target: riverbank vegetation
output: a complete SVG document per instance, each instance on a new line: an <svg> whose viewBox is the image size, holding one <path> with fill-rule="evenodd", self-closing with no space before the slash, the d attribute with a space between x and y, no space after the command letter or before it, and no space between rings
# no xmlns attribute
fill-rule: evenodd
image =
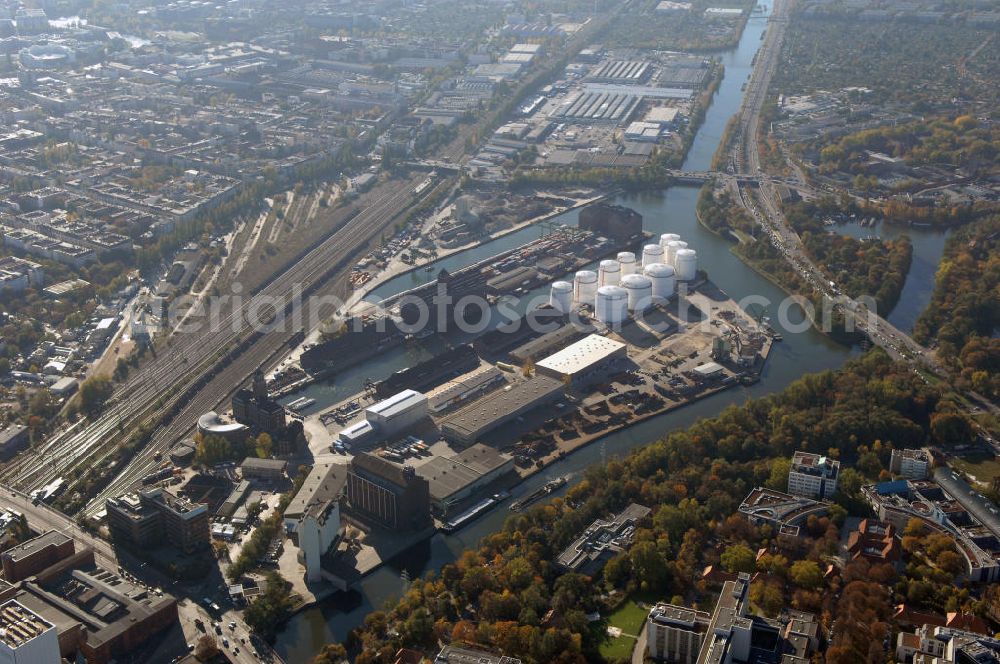
<svg viewBox="0 0 1000 664"><path fill-rule="evenodd" d="M811 308L813 325L824 331L840 343L849 344L857 343L861 338L848 323L842 313L831 306L831 302L815 291L799 274L782 254L765 238L758 237L759 230L749 213L735 201L727 190L713 190L712 185L707 185L701 189L696 209L700 223L720 236L729 236L737 241L732 250L736 255L759 274L789 294L801 297L804 305Z"/></svg>
<svg viewBox="0 0 1000 664"><path fill-rule="evenodd" d="M788 203L783 208L789 223L800 236L807 252L845 294L853 298L866 296L874 299L880 312L889 312L899 300L912 259L912 244L905 235L895 240L864 241L827 229L820 220L844 212L841 203L831 198L824 198L817 201ZM758 229L750 216L732 197L728 191L715 192L707 185L699 195L698 208L699 219L703 225L719 235L733 234L741 241L735 252L787 291L812 298L813 290L782 255L764 238L757 238Z"/></svg>
<svg viewBox="0 0 1000 664"><path fill-rule="evenodd" d="M813 260L824 269L840 290L852 298L866 296L873 297L882 315L887 315L898 301L910 267L912 256L912 243L906 235L894 240L875 239L864 241L827 229L819 220L842 209L831 197L817 201L793 203L785 206L786 218L800 236L807 251Z"/></svg>
<svg viewBox="0 0 1000 664"><path fill-rule="evenodd" d="M778 394L729 408L682 431L664 432L664 438L624 457L590 467L565 496L508 518L502 530L489 536L436 574L415 581L399 601L369 615L346 644L358 664L391 662L399 647L416 648L432 656L442 642L471 643L532 663L628 661L606 648L608 618L630 598L672 601L711 610L719 588L701 576L706 564L761 573L750 589L755 610L772 616L785 605L816 613L823 634L833 629L826 661L841 664L863 661L889 632L893 605L901 600L923 610L985 610L965 589L955 589L956 573L927 559L918 539L911 542L912 562L899 574L890 566L853 562L822 575L837 548L839 528L847 514L867 514L859 489L865 483L887 478L891 448L937 443L935 420L957 416L950 401L903 365L894 363L877 349L837 370L805 376ZM800 544L790 548L780 544L772 528L753 526L736 512L740 503L757 485L785 490L789 456L798 449L838 457L844 464L836 497L828 516L810 519ZM559 573L551 561L594 519L619 511L633 501L653 508L651 519L641 524L630 549L613 557L596 577ZM852 630L850 616L872 615L870 630ZM763 549L764 556L745 555Z"/></svg>
<svg viewBox="0 0 1000 664"><path fill-rule="evenodd" d="M701 188L696 208L697 215L701 224L718 235L723 236L731 232L751 236L755 234L755 222L746 210L733 197L728 189L716 189L713 183Z"/></svg>
<svg viewBox="0 0 1000 664"><path fill-rule="evenodd" d="M957 372L959 383L989 397L1000 397L1000 339L996 338L1000 325L1000 216L994 216L973 223L955 232L949 239L937 273L935 289L930 303L915 325L915 337L923 343L936 342L938 356Z"/></svg>

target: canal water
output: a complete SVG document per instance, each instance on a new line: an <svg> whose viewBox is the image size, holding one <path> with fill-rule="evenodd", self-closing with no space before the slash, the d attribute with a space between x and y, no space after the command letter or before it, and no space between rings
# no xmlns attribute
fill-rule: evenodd
<svg viewBox="0 0 1000 664"><path fill-rule="evenodd" d="M744 264L730 251L731 243L701 228L695 217L698 187L674 187L662 192L620 196L615 202L635 209L643 215L645 229L654 233L676 232L698 252L699 265L717 285L738 301L747 296L761 296L772 303L767 312L774 326L782 332L785 340L774 345L760 382L751 387L731 389L610 435L568 456L515 488L513 499L530 492L556 476L578 477L588 466L657 440L669 432L720 412L724 407L780 390L803 374L839 367L856 351L836 344L810 327L797 325L802 319L801 312L790 310L786 327L777 310L786 295ZM506 503L453 535L437 535L396 558L363 579L357 591L336 594L320 605L297 614L279 636L275 648L289 662L306 662L329 641L342 641L353 627L360 625L367 613L380 608L404 591L406 577L414 578L452 561L466 548L474 547L481 538L501 528L508 512ZM766 26L766 14L755 14L749 21L737 48L718 54L727 71L683 166L689 170L707 170L730 117L738 111L742 90ZM406 347L393 350L361 368L338 375L333 383L312 386L299 394L317 399L317 409L332 404L360 390L365 378L379 379L396 370L430 356L433 350ZM425 282L442 266L452 271L537 237L539 230L530 227L437 262L433 273L422 270L393 279L373 290L373 297L386 297ZM927 265L918 260L915 241L914 265L923 276L912 285L907 281L906 299L900 306L907 320L914 319L928 299L942 239L927 239ZM571 210L554 221L575 225L578 213Z"/></svg>
<svg viewBox="0 0 1000 664"><path fill-rule="evenodd" d="M908 332L912 332L916 321L929 303L933 292L936 274L950 230L920 227L910 227L879 222L873 227L864 227L854 224L846 224L833 227L833 231L860 239L873 235L889 241L903 235L909 236L913 249L912 260L899 301L886 319L899 329Z"/></svg>

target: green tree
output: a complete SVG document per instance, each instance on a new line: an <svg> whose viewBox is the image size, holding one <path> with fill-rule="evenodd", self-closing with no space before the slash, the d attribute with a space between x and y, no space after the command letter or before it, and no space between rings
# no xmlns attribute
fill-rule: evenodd
<svg viewBox="0 0 1000 664"><path fill-rule="evenodd" d="M408 642L419 644L428 644L432 640L434 620L429 611L425 607L420 607L409 616L404 625L405 634Z"/></svg>
<svg viewBox="0 0 1000 664"><path fill-rule="evenodd" d="M768 616L775 616L784 607L785 603L784 597L781 588L777 583L772 583L760 581L751 585L750 594L751 601L758 605Z"/></svg>
<svg viewBox="0 0 1000 664"><path fill-rule="evenodd" d="M789 571L789 577L792 582L799 587L811 590L819 588L823 583L823 575L816 561L804 560L793 562Z"/></svg>
<svg viewBox="0 0 1000 664"><path fill-rule="evenodd" d="M791 466L791 459L786 457L781 457L772 462L768 479L765 484L769 488L780 491L784 491L787 489L788 477Z"/></svg>
<svg viewBox="0 0 1000 664"><path fill-rule="evenodd" d="M629 559L636 578L644 589L655 589L663 587L667 583L669 576L669 570L662 554L658 549L655 542L649 541L642 541L633 545L629 552Z"/></svg>
<svg viewBox="0 0 1000 664"><path fill-rule="evenodd" d="M288 593L289 584L276 571L272 571L267 574L265 591L248 606L244 613L244 619L251 629L265 638L271 638L287 620L291 613L291 600Z"/></svg>
<svg viewBox="0 0 1000 664"><path fill-rule="evenodd" d="M47 420L53 416L57 411L57 405L52 398L51 393L46 389L39 389L32 397L29 403L29 415L42 418Z"/></svg>
<svg viewBox="0 0 1000 664"><path fill-rule="evenodd" d="M622 588L629 579L631 572L631 563L627 556L619 554L609 560L606 564L603 571L604 577L610 586L614 588Z"/></svg>
<svg viewBox="0 0 1000 664"><path fill-rule="evenodd" d="M953 576L957 576L963 573L965 566L963 558L955 551L946 550L941 552L935 559L935 564L942 570Z"/></svg>
<svg viewBox="0 0 1000 664"><path fill-rule="evenodd" d="M120 382L126 379L130 370L127 360L121 356L117 360L115 369L113 373L113 377L115 380Z"/></svg>
<svg viewBox="0 0 1000 664"><path fill-rule="evenodd" d="M341 664L347 660L348 655L345 647L339 643L331 643L325 645L318 655L314 658L312 664Z"/></svg>
<svg viewBox="0 0 1000 664"><path fill-rule="evenodd" d="M754 571L756 566L755 555L753 551L745 545L740 543L729 546L723 552L720 559L723 568L730 572L743 572L750 573Z"/></svg>
<svg viewBox="0 0 1000 664"><path fill-rule="evenodd" d="M101 411L113 392L113 384L108 378L101 376L94 376L84 381L80 387L79 397L81 410L88 415L93 416Z"/></svg>
<svg viewBox="0 0 1000 664"><path fill-rule="evenodd" d="M212 465L225 461L230 460L234 458L234 450L232 445L227 439L214 435L209 435L203 437L196 450L195 461L201 464Z"/></svg>
<svg viewBox="0 0 1000 664"><path fill-rule="evenodd" d="M256 452L258 457L264 459L270 458L273 450L273 441L271 436L266 432L262 432L257 436L256 443Z"/></svg>
<svg viewBox="0 0 1000 664"><path fill-rule="evenodd" d="M972 435L972 431L967 419L958 412L936 412L931 419L931 434L935 441L941 444L953 445L962 444L969 441Z"/></svg>
<svg viewBox="0 0 1000 664"><path fill-rule="evenodd" d="M220 653L215 638L210 635L204 634L198 640L194 652L195 658L202 662L207 662L212 660Z"/></svg>

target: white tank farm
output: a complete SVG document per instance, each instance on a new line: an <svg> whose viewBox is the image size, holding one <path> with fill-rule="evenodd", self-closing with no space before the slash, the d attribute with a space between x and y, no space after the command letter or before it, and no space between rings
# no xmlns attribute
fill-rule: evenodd
<svg viewBox="0 0 1000 664"><path fill-rule="evenodd" d="M679 235L674 233L665 233L660 235L659 244L664 248L672 241L676 241L681 239Z"/></svg>
<svg viewBox="0 0 1000 664"><path fill-rule="evenodd" d="M658 244L648 244L644 246L642 254L642 267L645 267L651 264L664 262L665 252L664 248Z"/></svg>
<svg viewBox="0 0 1000 664"><path fill-rule="evenodd" d="M552 307L563 313L568 313L572 308L574 288L572 284L566 281L556 281L551 284L549 303Z"/></svg>
<svg viewBox="0 0 1000 664"><path fill-rule="evenodd" d="M651 294L654 301L664 301L669 299L673 295L675 288L675 271L673 267L664 263L654 263L644 267L643 274L651 280Z"/></svg>
<svg viewBox="0 0 1000 664"><path fill-rule="evenodd" d="M640 274L632 274L622 277L622 285L628 296L628 310L635 312L641 312L646 310L652 305L652 281L647 277Z"/></svg>
<svg viewBox="0 0 1000 664"><path fill-rule="evenodd" d="M688 246L686 242L678 240L674 240L667 244L665 255L665 262L670 265L675 267L675 258L678 251L685 248Z"/></svg>
<svg viewBox="0 0 1000 664"><path fill-rule="evenodd" d="M598 274L590 270L582 270L575 273L574 281L574 299L579 304L584 304L593 305L598 285Z"/></svg>
<svg viewBox="0 0 1000 664"><path fill-rule="evenodd" d="M620 265L621 273L622 277L629 274L633 274L638 272L639 267L637 263L636 255L632 252L626 251L617 253L617 260Z"/></svg>
<svg viewBox="0 0 1000 664"><path fill-rule="evenodd" d="M601 287L611 285L617 285L620 283L621 271L621 267L618 261L610 259L606 259L599 262L598 279L598 286Z"/></svg>
<svg viewBox="0 0 1000 664"><path fill-rule="evenodd" d="M690 281L695 279L697 270L697 255L695 250L686 248L678 250L675 260L674 267L677 281Z"/></svg>
<svg viewBox="0 0 1000 664"><path fill-rule="evenodd" d="M628 295L625 289L616 285L607 285L598 288L595 300L594 312L597 320L608 325L619 324L627 318L628 310Z"/></svg>

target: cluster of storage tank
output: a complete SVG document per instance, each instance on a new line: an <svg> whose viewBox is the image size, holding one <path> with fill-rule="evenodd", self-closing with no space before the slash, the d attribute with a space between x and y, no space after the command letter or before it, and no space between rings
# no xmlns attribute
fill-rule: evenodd
<svg viewBox="0 0 1000 664"><path fill-rule="evenodd" d="M663 262L674 269L678 281L690 281L695 279L697 271L697 255L695 250L690 248L687 243L681 240L678 234L667 233L660 236L659 246L663 249Z"/></svg>
<svg viewBox="0 0 1000 664"><path fill-rule="evenodd" d="M697 270L697 254L674 234L663 234L658 244L649 244L644 247L639 260L633 252L620 252L616 259L601 260L597 271L583 270L576 273L573 283L558 282L552 286L552 305L567 312L572 304L593 303L595 316L600 321L611 324L623 321L629 312L644 311L657 301L665 301L673 295L677 281L689 281L695 278Z"/></svg>
<svg viewBox="0 0 1000 664"><path fill-rule="evenodd" d="M601 260L597 271L583 270L576 272L573 282L557 281L552 284L549 303L559 311L568 312L574 304L593 303L595 319L610 325L624 321L629 312L644 311L657 301L665 301L673 295L677 281L692 281L697 273L697 254L675 234L662 234L658 244L646 244L639 260L633 252L619 252L616 259Z"/></svg>

